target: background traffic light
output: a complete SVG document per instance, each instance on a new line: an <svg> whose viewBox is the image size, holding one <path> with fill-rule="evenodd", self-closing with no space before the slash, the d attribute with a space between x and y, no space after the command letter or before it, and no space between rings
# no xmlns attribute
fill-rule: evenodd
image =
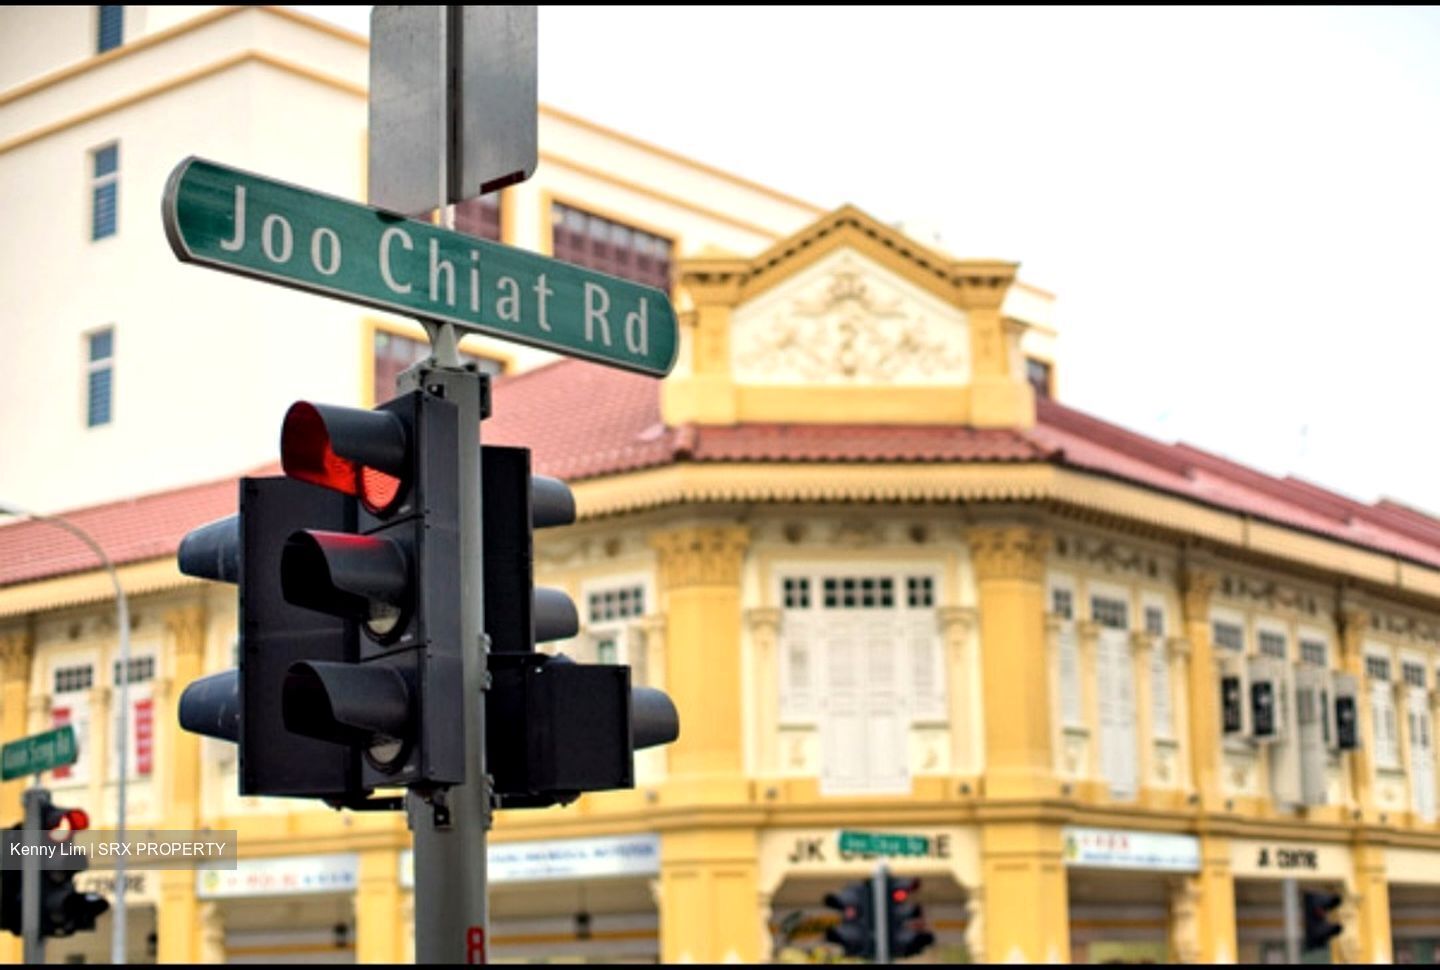
<svg viewBox="0 0 1440 970"><path fill-rule="evenodd" d="M827 894L823 899L825 907L839 911L840 917L839 923L826 929L825 940L840 946L846 956L875 959L877 952L876 935L877 923L874 910L874 896L872 883L868 880L847 884L838 892Z"/></svg>
<svg viewBox="0 0 1440 970"><path fill-rule="evenodd" d="M894 959L915 956L934 944L936 938L922 923L923 909L914 897L920 886L920 879L893 876L886 873L885 902L886 911L883 923L888 933L890 958Z"/></svg>
<svg viewBox="0 0 1440 970"><path fill-rule="evenodd" d="M1303 950L1307 951L1315 949L1328 948L1331 940L1342 932L1342 926L1335 922L1331 922L1330 913L1340 905L1341 897L1336 893L1307 891L1302 895L1302 906L1304 922Z"/></svg>
<svg viewBox="0 0 1440 970"><path fill-rule="evenodd" d="M94 930L97 918L109 909L109 902L97 894L78 892L73 885L75 874L88 868L82 854L60 857L40 856L40 937L66 937L75 933ZM47 791L38 789L40 828L57 845L70 842L75 833L89 828L88 814L83 809L59 807L53 804ZM22 934L22 869L15 867L0 871L0 927L18 936ZM12 841L19 842L25 824L21 823L10 827Z"/></svg>

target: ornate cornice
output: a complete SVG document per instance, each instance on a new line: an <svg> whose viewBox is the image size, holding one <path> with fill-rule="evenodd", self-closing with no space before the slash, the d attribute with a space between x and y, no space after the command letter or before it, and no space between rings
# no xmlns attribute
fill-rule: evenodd
<svg viewBox="0 0 1440 970"><path fill-rule="evenodd" d="M744 555L749 543L749 529L742 526L704 526L678 529L651 536L650 543L658 554L661 584L666 590L697 586L738 586Z"/></svg>
<svg viewBox="0 0 1440 970"><path fill-rule="evenodd" d="M1169 570L1155 554L1135 548L1110 538L1094 538L1071 534L1055 536L1054 549L1057 556L1084 565L1097 566L1107 572L1128 574L1147 579L1162 579Z"/></svg>
<svg viewBox="0 0 1440 970"><path fill-rule="evenodd" d="M982 582L989 580L1018 580L1039 583L1043 582L1047 560L1051 545L1049 532L1026 526L994 526L968 529L966 534L977 577Z"/></svg>
<svg viewBox="0 0 1440 970"><path fill-rule="evenodd" d="M1313 617L1320 616L1323 599L1315 594L1283 585L1273 580L1253 579L1242 576L1226 574L1220 578L1219 594L1232 599L1256 601L1272 610L1285 609Z"/></svg>

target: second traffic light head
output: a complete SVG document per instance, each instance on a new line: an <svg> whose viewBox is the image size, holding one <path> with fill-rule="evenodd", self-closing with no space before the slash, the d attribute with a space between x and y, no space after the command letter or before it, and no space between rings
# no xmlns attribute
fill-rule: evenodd
<svg viewBox="0 0 1440 970"><path fill-rule="evenodd" d="M309 737L363 749L375 766L384 769L402 762L412 736L412 690L400 670L385 664L318 662L299 662L290 667L283 684L282 715L287 730Z"/></svg>
<svg viewBox="0 0 1440 970"><path fill-rule="evenodd" d="M288 602L334 616L357 620L376 639L383 643L398 637L403 630L407 603L412 598L409 556L399 543L388 538L304 529L289 536L281 554L281 581L283 593Z"/></svg>

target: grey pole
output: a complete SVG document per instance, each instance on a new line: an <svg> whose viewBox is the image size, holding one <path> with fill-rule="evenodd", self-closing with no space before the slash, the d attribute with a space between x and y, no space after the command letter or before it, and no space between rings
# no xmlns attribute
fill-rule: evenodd
<svg viewBox="0 0 1440 970"><path fill-rule="evenodd" d="M7 503L0 503L0 514L22 516L64 529L84 542L98 558L107 572L115 592L120 656L120 716L117 730L120 738L118 765L119 777L117 796L116 842L124 842L127 817L129 702L130 644L128 602L113 563L96 541L87 533L63 518L38 514ZM126 963L127 915L125 896L126 869L123 857L117 857L115 867L114 913L111 956L111 964Z"/></svg>
<svg viewBox="0 0 1440 970"><path fill-rule="evenodd" d="M21 892L23 959L27 965L41 964L45 962L44 944L40 934L40 878L42 862L38 856L27 855L22 858ZM39 845L39 834L41 830L40 805L47 793L40 786L40 777L37 773L33 786L24 792L24 820L23 845Z"/></svg>
<svg viewBox="0 0 1440 970"><path fill-rule="evenodd" d="M887 912L887 895L888 867L882 862L877 865L872 881L873 934L876 946L876 964L890 964L890 945Z"/></svg>
<svg viewBox="0 0 1440 970"><path fill-rule="evenodd" d="M1286 962L1293 965L1300 962L1301 949L1300 908L1298 882L1292 878L1282 880L1282 895L1283 917L1286 957Z"/></svg>
<svg viewBox="0 0 1440 970"><path fill-rule="evenodd" d="M485 696L488 643L484 635L481 519L480 424L488 398L486 377L460 367L453 327L429 324L433 357L405 371L397 381L401 393L418 388L442 395L459 407L459 473L462 612L461 621L466 781L425 799L411 791L407 798L408 821L413 837L415 900L415 951L417 963L488 963L487 834L491 819L490 789L485 760Z"/></svg>

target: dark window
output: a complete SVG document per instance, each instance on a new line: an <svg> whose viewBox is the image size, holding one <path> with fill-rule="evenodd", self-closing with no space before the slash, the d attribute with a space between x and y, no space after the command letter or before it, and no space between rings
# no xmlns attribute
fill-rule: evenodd
<svg viewBox="0 0 1440 970"><path fill-rule="evenodd" d="M1122 601L1100 597L1092 597L1092 619L1101 626L1116 629L1128 629L1128 612L1126 604Z"/></svg>
<svg viewBox="0 0 1440 970"><path fill-rule="evenodd" d="M92 240L98 240L116 234L118 218L118 144L112 144L93 151L92 212Z"/></svg>
<svg viewBox="0 0 1440 970"><path fill-rule="evenodd" d="M1043 397L1047 398L1051 396L1051 364L1034 358L1026 358L1026 373L1027 379L1033 386L1037 397Z"/></svg>
<svg viewBox="0 0 1440 970"><path fill-rule="evenodd" d="M892 608L894 604L894 580L889 577L858 577L854 578L826 578L823 582L823 604L826 609L865 608Z"/></svg>
<svg viewBox="0 0 1440 970"><path fill-rule="evenodd" d="M554 257L580 266L627 279L669 293L672 247L671 240L558 203L552 203L552 236Z"/></svg>
<svg viewBox="0 0 1440 970"><path fill-rule="evenodd" d="M500 208L500 197L496 192L457 204L453 210L454 229L458 232L498 242L501 237Z"/></svg>
<svg viewBox="0 0 1440 970"><path fill-rule="evenodd" d="M1328 666L1327 650L1325 642L1311 640L1301 640L1300 644L1301 660L1307 664L1320 667Z"/></svg>
<svg viewBox="0 0 1440 970"><path fill-rule="evenodd" d="M808 609L810 605L810 584L808 578L785 578L783 582L784 592L784 604L787 609Z"/></svg>
<svg viewBox="0 0 1440 970"><path fill-rule="evenodd" d="M85 664L76 666L57 668L54 672L54 693L64 693L91 689L93 682L93 669L91 665Z"/></svg>
<svg viewBox="0 0 1440 970"><path fill-rule="evenodd" d="M1274 632L1261 630L1258 635L1258 647L1261 654L1279 659L1286 659L1288 652L1285 635Z"/></svg>
<svg viewBox="0 0 1440 970"><path fill-rule="evenodd" d="M1212 637L1215 645L1228 649L1243 652L1244 648L1244 629L1238 625L1221 621L1213 621L1212 626Z"/></svg>
<svg viewBox="0 0 1440 970"><path fill-rule="evenodd" d="M96 427L110 423L112 415L114 348L113 328L108 328L88 336L87 383L87 427Z"/></svg>
<svg viewBox="0 0 1440 970"><path fill-rule="evenodd" d="M589 618L591 623L601 622L640 616L644 614L644 592L641 586L613 588L598 592L594 592L589 595Z"/></svg>
<svg viewBox="0 0 1440 970"><path fill-rule="evenodd" d="M1162 609L1152 606L1147 606L1144 610L1145 629L1148 634L1158 636L1164 634L1164 613Z"/></svg>
<svg viewBox="0 0 1440 970"><path fill-rule="evenodd" d="M129 659L130 675L127 682L133 684L153 680L155 659L152 655ZM121 662L117 660L114 664L114 681L117 686L121 683Z"/></svg>
<svg viewBox="0 0 1440 970"><path fill-rule="evenodd" d="M102 53L120 46L123 42L123 13L124 7L120 5L102 5L98 7L97 53Z"/></svg>
<svg viewBox="0 0 1440 970"><path fill-rule="evenodd" d="M1073 619L1073 595L1070 590L1061 588L1053 588L1051 592L1052 612L1062 619L1067 620Z"/></svg>
<svg viewBox="0 0 1440 970"><path fill-rule="evenodd" d="M377 402L386 401L394 397L398 375L414 363L426 357L429 353L428 341L414 339L380 330L375 330L373 349L374 396ZM502 361L476 354L460 351L460 357L477 362L482 372L494 375L501 374L505 368Z"/></svg>
<svg viewBox="0 0 1440 970"><path fill-rule="evenodd" d="M932 577L924 576L912 576L907 578L907 603L910 608L928 608L934 606L934 582Z"/></svg>

